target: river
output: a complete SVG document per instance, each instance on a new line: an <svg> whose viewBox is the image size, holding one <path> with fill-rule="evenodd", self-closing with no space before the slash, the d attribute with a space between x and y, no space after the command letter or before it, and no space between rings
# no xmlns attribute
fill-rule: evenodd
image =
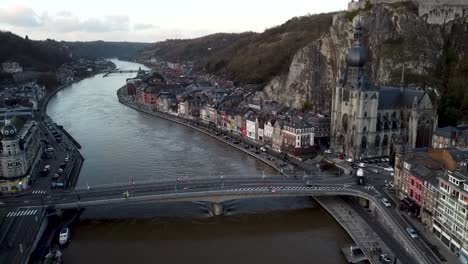
<svg viewBox="0 0 468 264"><path fill-rule="evenodd" d="M65 263L176 263L284 263L344 263L344 259L338 251L352 241L344 230L322 209L312 199L302 198L283 199L254 199L227 203L228 213L221 217L210 217L206 205L199 203L181 203L137 206L132 208L109 207L87 210L81 217L81 221L73 230L73 241L64 252ZM134 74L112 74L105 78L100 74L74 84L57 93L49 102L47 112L55 122L61 124L80 142L85 160L77 185L95 185L144 180L153 180L202 177L258 177L277 174L273 169L251 157L200 133L179 125L138 112L119 103L115 92ZM145 67L139 64L113 60L119 69L136 69Z"/></svg>

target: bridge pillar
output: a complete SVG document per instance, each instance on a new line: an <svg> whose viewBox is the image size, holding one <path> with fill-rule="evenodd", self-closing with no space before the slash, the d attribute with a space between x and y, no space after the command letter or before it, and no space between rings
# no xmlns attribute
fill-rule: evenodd
<svg viewBox="0 0 468 264"><path fill-rule="evenodd" d="M214 216L218 216L223 215L223 207L222 203L213 203L212 206L212 213Z"/></svg>

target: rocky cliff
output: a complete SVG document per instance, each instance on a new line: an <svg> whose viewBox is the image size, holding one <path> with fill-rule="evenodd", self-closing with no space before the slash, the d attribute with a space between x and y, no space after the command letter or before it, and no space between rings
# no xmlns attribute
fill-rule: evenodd
<svg viewBox="0 0 468 264"><path fill-rule="evenodd" d="M343 12L335 15L329 33L318 40L301 49L295 56L290 66L289 73L272 79L262 92L259 92L256 96L264 99L277 101L293 107L301 108L305 107L328 113L330 106L331 92L341 69L345 66L344 61L347 50L351 46L352 26L353 15L359 15L365 30L365 42L370 52L370 59L366 66L367 72L376 85L399 85L402 69L406 68L406 81L411 84L426 88L435 86L437 82L434 77L439 69L445 42L441 26L429 24L415 12L412 7L404 4L389 5L379 4L365 10L361 10L358 14Z"/></svg>

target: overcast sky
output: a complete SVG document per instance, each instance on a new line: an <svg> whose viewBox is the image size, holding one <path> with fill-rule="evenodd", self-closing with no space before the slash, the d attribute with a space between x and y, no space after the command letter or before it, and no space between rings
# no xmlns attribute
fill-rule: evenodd
<svg viewBox="0 0 468 264"><path fill-rule="evenodd" d="M252 31L261 32L270 27L281 24L295 16L342 10L346 9L349 0L327 0L323 1L315 0L233 0L229 1L211 0L129 0L125 1L117 0L112 1L106 0L0 0L0 30L10 31L21 36L27 35L32 39L44 39L48 38L73 41L80 40L133 41L154 42L171 38L192 38L218 32L237 32Z"/></svg>

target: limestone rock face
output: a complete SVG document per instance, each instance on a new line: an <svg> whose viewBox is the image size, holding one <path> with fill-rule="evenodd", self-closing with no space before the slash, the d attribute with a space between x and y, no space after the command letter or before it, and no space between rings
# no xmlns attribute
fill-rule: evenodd
<svg viewBox="0 0 468 264"><path fill-rule="evenodd" d="M410 11L404 6L375 5L370 10L358 12L363 27L365 44L369 50L369 58L365 67L368 74L375 85L399 85L403 68L405 68L407 82L425 88L433 86L430 80L437 68L442 55L444 44L441 26L429 24L415 13ZM336 14L329 33L298 51L291 64L288 74L274 78L256 97L268 100L273 100L292 107L301 108L306 105L317 111L326 113L330 111L331 92L339 75L345 64L345 59L348 49L351 45L353 28L348 13L344 12Z"/></svg>

